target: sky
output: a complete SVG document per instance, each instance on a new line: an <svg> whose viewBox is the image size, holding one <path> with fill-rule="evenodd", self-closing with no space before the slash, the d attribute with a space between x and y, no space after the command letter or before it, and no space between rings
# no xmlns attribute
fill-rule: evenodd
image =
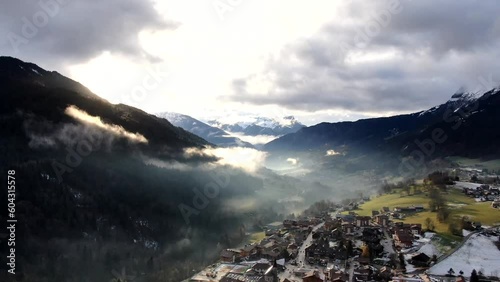
<svg viewBox="0 0 500 282"><path fill-rule="evenodd" d="M271 0L106 0L19 0L0 3L0 55L12 56L35 63L48 70L55 70L83 84L100 96L112 102L129 104L151 113L169 111L183 113L203 120L218 119L229 122L252 116L282 117L292 115L305 125L421 111L447 101L456 90L463 86L472 91L481 91L500 85L500 3L495 0L418 0L343 1L323 0L295 1Z"/></svg>

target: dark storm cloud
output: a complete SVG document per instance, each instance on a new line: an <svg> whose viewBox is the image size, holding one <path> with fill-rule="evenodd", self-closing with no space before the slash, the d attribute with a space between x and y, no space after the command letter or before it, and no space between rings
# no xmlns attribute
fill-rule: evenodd
<svg viewBox="0 0 500 282"><path fill-rule="evenodd" d="M151 1L143 0L43 0L39 1L21 0L14 1L3 1L0 5L0 52L4 55L8 55L36 61L67 61L73 63L78 63L94 57L105 51L109 51L151 60L156 59L143 51L138 41L138 33L145 29L159 30L169 28L175 28L176 24L163 19L154 8Z"/></svg>
<svg viewBox="0 0 500 282"><path fill-rule="evenodd" d="M276 104L293 109L312 111L328 109L342 109L360 112L405 111L414 111L427 108L446 101L460 86L466 85L473 91L482 88L498 86L500 74L500 18L500 3L494 0L434 1L395 1L348 1L346 6L339 9L341 15L327 24L313 36L299 40L284 48L278 56L269 60L263 72L233 81L234 92L230 99L259 105ZM484 85L483 81L494 82L489 85Z"/></svg>

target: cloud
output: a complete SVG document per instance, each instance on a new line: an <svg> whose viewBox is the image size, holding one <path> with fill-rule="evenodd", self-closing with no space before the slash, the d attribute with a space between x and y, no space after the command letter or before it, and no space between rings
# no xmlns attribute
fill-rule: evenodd
<svg viewBox="0 0 500 282"><path fill-rule="evenodd" d="M35 149L50 149L64 147L74 147L80 144L84 144L91 147L90 149L95 150L102 148L109 151L114 140L114 136L110 134L106 134L102 130L86 125L65 124L60 128L53 132L44 134L35 133L35 132L31 130L32 126L25 124L25 131L30 140L28 144L29 147Z"/></svg>
<svg viewBox="0 0 500 282"><path fill-rule="evenodd" d="M80 62L89 60L105 51L151 60L156 60L143 50L139 42L139 33L144 30L156 31L176 28L178 24L169 21L163 18L155 9L152 1L134 0L111 0L107 1L91 0L47 0L35 1L22 0L18 1L2 1L0 15L2 19L0 26L0 49L2 53L15 56L21 54L27 59L41 58L51 63L55 60L60 61ZM22 39L22 43L17 43L17 53L10 42L18 42L12 40L14 34Z"/></svg>
<svg viewBox="0 0 500 282"><path fill-rule="evenodd" d="M72 148L80 146L84 146L93 151L102 149L106 151L111 151L114 141L118 138L126 138L131 144L142 143L148 143L147 139L141 134L128 132L122 127L117 125L104 123L99 117L91 116L74 106L68 106L64 113L82 122L77 124L69 123L59 124L55 124L49 121L36 119L32 114L25 114L25 121L23 124L24 130L29 140L29 147L35 149L45 149Z"/></svg>
<svg viewBox="0 0 500 282"><path fill-rule="evenodd" d="M230 132L230 136L236 137L242 140L242 141L250 143L254 145L260 145L265 144L279 137L280 136L264 135L258 135L254 136L246 135L242 133L238 133Z"/></svg>
<svg viewBox="0 0 500 282"><path fill-rule="evenodd" d="M175 160L169 161L164 161L159 159L153 158L148 158L144 156L143 155L143 160L145 164L150 165L156 166L156 167L175 170L182 171L189 171L193 169L195 167L192 165L186 164L179 162Z"/></svg>
<svg viewBox="0 0 500 282"><path fill-rule="evenodd" d="M287 158L287 159L286 161L291 164L295 166L296 165L299 163L299 160L295 158Z"/></svg>
<svg viewBox="0 0 500 282"><path fill-rule="evenodd" d="M29 139L28 146L33 149L47 149L70 148L74 148L80 146L85 146L87 149L96 150L102 149L106 151L110 151L114 140L116 136L104 130L88 124L74 124L68 123L56 125L46 120L35 119L34 116L27 114L23 126L25 133Z"/></svg>
<svg viewBox="0 0 500 282"><path fill-rule="evenodd" d="M251 196L247 197L241 196L240 197L226 200L224 204L227 208L233 212L253 212L257 209L260 202L257 198Z"/></svg>
<svg viewBox="0 0 500 282"><path fill-rule="evenodd" d="M113 124L107 124L101 121L100 117L92 116L74 106L70 106L65 109L65 114L74 118L84 123L92 125L102 129L111 133L118 136L123 137L127 139L133 143L148 143L148 140L142 135L138 133L133 133L126 131L123 127Z"/></svg>
<svg viewBox="0 0 500 282"><path fill-rule="evenodd" d="M186 148L184 154L186 158L195 157L208 157L212 156L218 159L211 164L226 166L226 165L243 170L250 173L255 173L258 169L262 167L267 155L267 153L250 148L239 147L223 148L215 148L210 147L202 149L194 148Z"/></svg>
<svg viewBox="0 0 500 282"><path fill-rule="evenodd" d="M460 85L478 85L478 77L493 77L490 87L494 87L500 80L500 21L497 16L500 12L500 5L493 0L444 1L376 1L370 2L354 0L345 2L338 10L338 15L315 34L290 43L277 55L271 56L266 65L258 72L233 80L233 94L228 99L259 105L279 105L289 109L313 112L324 110L346 110L357 113L410 112L428 108L446 101ZM389 13L389 7L395 2L400 2L399 12Z"/></svg>
<svg viewBox="0 0 500 282"><path fill-rule="evenodd" d="M340 155L341 153L334 151L336 150L330 149L332 150L327 150L325 156L333 156Z"/></svg>

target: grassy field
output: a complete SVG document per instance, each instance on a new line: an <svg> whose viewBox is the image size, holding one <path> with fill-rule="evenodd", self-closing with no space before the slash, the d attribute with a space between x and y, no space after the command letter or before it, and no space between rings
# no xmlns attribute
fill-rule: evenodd
<svg viewBox="0 0 500 282"><path fill-rule="evenodd" d="M265 232L255 232L250 235L250 240L249 238L250 243L259 242L266 237L265 234Z"/></svg>
<svg viewBox="0 0 500 282"><path fill-rule="evenodd" d="M473 167L485 169L497 171L500 170L500 160L498 159L494 160L484 161L480 159L473 159L461 157L449 157L447 159L463 167Z"/></svg>
<svg viewBox="0 0 500 282"><path fill-rule="evenodd" d="M426 218L431 218L434 222L436 232L441 234L446 237L453 237L448 230L448 223L440 223L437 219L437 214L428 210L429 197L424 193L407 196L403 196L398 192L393 194L387 194L373 198L369 201L361 205L359 210L355 211L361 215L371 215L371 210L380 210L384 206L392 208L399 206L423 205L426 211L409 216L401 221L409 223L421 223L424 227ZM491 208L489 202L482 203L478 203L473 199L466 196L458 189L451 189L445 196L451 210L451 216L457 217L468 216L473 220L481 222L484 225L489 225L500 224L500 210Z"/></svg>

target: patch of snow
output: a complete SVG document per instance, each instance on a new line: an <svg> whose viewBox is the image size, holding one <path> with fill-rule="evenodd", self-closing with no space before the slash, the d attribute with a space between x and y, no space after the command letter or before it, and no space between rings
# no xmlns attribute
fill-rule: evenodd
<svg viewBox="0 0 500 282"><path fill-rule="evenodd" d="M392 240L384 239L385 240L381 240L380 243L384 248L384 252L388 253L389 254L395 254L394 249L392 245Z"/></svg>
<svg viewBox="0 0 500 282"><path fill-rule="evenodd" d="M143 227L149 227L149 224L147 220L141 220L139 219L135 221L136 225Z"/></svg>
<svg viewBox="0 0 500 282"><path fill-rule="evenodd" d="M430 240L432 239L426 238L421 238L415 241L416 242L423 244L426 244L432 241Z"/></svg>
<svg viewBox="0 0 500 282"><path fill-rule="evenodd" d="M417 270L417 268L415 266L408 262L414 255L415 254L405 254L404 257L406 264L405 268L407 273L411 273Z"/></svg>
<svg viewBox="0 0 500 282"><path fill-rule="evenodd" d="M41 76L41 74L36 70L32 68L31 70L38 75Z"/></svg>
<svg viewBox="0 0 500 282"><path fill-rule="evenodd" d="M255 116L247 116L245 117L240 117L241 120L235 122L231 121L232 122L217 121L219 120L208 121L208 124L220 128L227 126L238 126L244 129L250 126L254 125L266 128L274 129L279 128L290 128L299 123L293 116L289 116L272 118Z"/></svg>
<svg viewBox="0 0 500 282"><path fill-rule="evenodd" d="M457 188L461 189L465 188L472 189L476 189L482 185L483 184L472 183L470 182L466 182L456 181L454 186Z"/></svg>
<svg viewBox="0 0 500 282"><path fill-rule="evenodd" d="M404 254L411 254L415 253L415 252L417 249L416 244L415 246L410 248L402 249L400 252Z"/></svg>
<svg viewBox="0 0 500 282"><path fill-rule="evenodd" d="M430 268L428 272L435 275L446 275L449 269L452 268L457 272L462 271L467 275L471 273L473 269L480 270L487 276L499 276L500 256L500 251L497 247L494 242L498 241L498 236L488 236L480 233L472 235L456 252Z"/></svg>
<svg viewBox="0 0 500 282"><path fill-rule="evenodd" d="M442 255L440 251L437 249L435 245L431 243L426 243L428 244L424 244L418 251L419 253L423 253L430 257L431 257L434 255L436 255L438 257Z"/></svg>
<svg viewBox="0 0 500 282"><path fill-rule="evenodd" d="M448 203L448 206L455 209L457 208L461 208L468 205L464 204L462 204Z"/></svg>
<svg viewBox="0 0 500 282"><path fill-rule="evenodd" d="M420 112L418 116L420 116L424 115L428 113L431 113L437 110L440 106L441 105L436 106L428 110Z"/></svg>
<svg viewBox="0 0 500 282"><path fill-rule="evenodd" d="M167 119L170 122L174 124L177 123L179 123L185 120L184 116L181 114L170 112L166 112L162 113L156 114L158 117Z"/></svg>
<svg viewBox="0 0 500 282"><path fill-rule="evenodd" d="M82 194L79 192L75 192L73 195L75 199L81 199L82 198Z"/></svg>
<svg viewBox="0 0 500 282"><path fill-rule="evenodd" d="M158 242L150 240L146 240L144 243L144 246L149 249L154 249L155 251L158 247Z"/></svg>
<svg viewBox="0 0 500 282"><path fill-rule="evenodd" d="M253 123L256 125L268 128L273 128L279 126L280 124L277 120L269 118L261 117L257 117L255 122Z"/></svg>
<svg viewBox="0 0 500 282"><path fill-rule="evenodd" d="M425 232L424 235L424 237L429 239L433 238L436 234L437 233L431 232Z"/></svg>
<svg viewBox="0 0 500 282"><path fill-rule="evenodd" d="M483 170L481 169L469 167L464 167L459 169L470 172L482 172Z"/></svg>
<svg viewBox="0 0 500 282"><path fill-rule="evenodd" d="M51 177L47 174L41 173L41 177L47 180L51 179L49 178Z"/></svg>

